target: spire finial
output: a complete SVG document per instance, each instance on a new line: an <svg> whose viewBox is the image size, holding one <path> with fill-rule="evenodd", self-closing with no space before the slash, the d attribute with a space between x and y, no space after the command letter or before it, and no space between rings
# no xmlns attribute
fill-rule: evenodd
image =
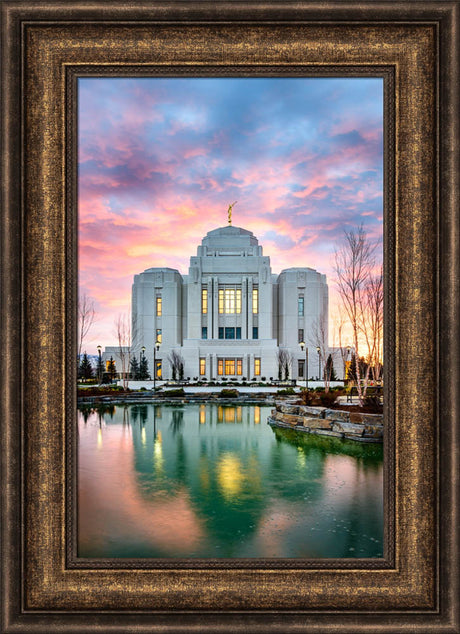
<svg viewBox="0 0 460 634"><path fill-rule="evenodd" d="M232 214L232 210L234 206L238 201L235 201L235 202L229 205L228 210L228 224L230 225L232 224L232 220L231 218Z"/></svg>

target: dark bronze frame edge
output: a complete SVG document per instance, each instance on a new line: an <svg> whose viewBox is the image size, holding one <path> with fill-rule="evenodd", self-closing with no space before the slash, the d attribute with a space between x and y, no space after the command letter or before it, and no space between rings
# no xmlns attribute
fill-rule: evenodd
<svg viewBox="0 0 460 634"><path fill-rule="evenodd" d="M443 379L439 384L439 422L449 430L440 435L439 457L442 461L442 469L439 473L439 509L447 507L451 512L442 516L439 523L440 566L439 573L440 611L431 618L428 614L407 613L380 615L367 613L365 621L356 622L357 614L331 613L328 624L339 626L342 632L378 631L397 632L408 625L416 632L459 633L458 564L459 559L458 530L458 452L452 448L459 445L458 407L459 399L459 361L457 352L459 341L459 180L460 168L458 144L459 138L459 82L458 61L459 5L458 1L417 3L417 10L424 14L434 8L439 11L441 46L440 70L441 122L443 133L440 137L439 192L440 209L444 212L437 218L440 231L439 243L438 316L439 350L438 367ZM17 16L28 3L5 3L2 39L2 56L7 63L3 63L2 84L11 87L2 98L4 116L2 137L4 187L2 197L4 216L2 223L1 261L2 301L0 343L6 352L2 369L4 392L1 407L3 431L2 456L2 632L86 632L91 625L110 626L105 615L60 614L22 613L21 588L22 566L18 533L22 519L22 501L17 495L22 483L20 456L22 440L20 430L5 422L12 419L20 428L22 419L21 393L23 382L21 374L10 371L24 358L22 327L24 323L21 313L23 304L22 264L15 268L11 263L18 260L22 242L22 210L20 184L23 164L20 139L10 133L17 128L17 119L22 101L20 59L13 53L21 47L20 19L9 13L8 8L19 7ZM261 614L260 624L248 627L247 615L239 614L200 615L188 613L187 622L178 623L174 631L201 631L206 622L215 631L266 631L267 624L273 632L300 631L299 618L294 614ZM125 614L126 627L110 627L111 632L146 631L148 615ZM314 623L305 615L302 621L306 631L316 632L323 631L329 626ZM170 617L157 614L155 618L159 628L169 629ZM63 12L67 7L55 4L53 8ZM375 12L382 5L375 3Z"/></svg>

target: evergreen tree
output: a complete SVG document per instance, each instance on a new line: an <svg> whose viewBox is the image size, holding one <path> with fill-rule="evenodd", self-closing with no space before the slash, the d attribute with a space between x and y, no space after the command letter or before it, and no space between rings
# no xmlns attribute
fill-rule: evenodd
<svg viewBox="0 0 460 634"><path fill-rule="evenodd" d="M329 381L337 381L337 376L334 367L332 356L330 353L329 355L326 362L326 367L325 371L326 375L327 376Z"/></svg>
<svg viewBox="0 0 460 634"><path fill-rule="evenodd" d="M85 352L82 358L80 365L79 372L79 376L85 381L89 379L93 378L93 369L90 362L86 352Z"/></svg>
<svg viewBox="0 0 460 634"><path fill-rule="evenodd" d="M115 377L116 371L115 362L112 356L111 356L107 365L107 372L111 382L113 383Z"/></svg>
<svg viewBox="0 0 460 634"><path fill-rule="evenodd" d="M151 378L150 375L148 367L148 362L146 357L143 353L140 358L139 369L139 379L137 380L147 380Z"/></svg>
<svg viewBox="0 0 460 634"><path fill-rule="evenodd" d="M139 380L140 370L140 366L136 356L133 356L133 357L130 362L130 367L131 379L135 380Z"/></svg>

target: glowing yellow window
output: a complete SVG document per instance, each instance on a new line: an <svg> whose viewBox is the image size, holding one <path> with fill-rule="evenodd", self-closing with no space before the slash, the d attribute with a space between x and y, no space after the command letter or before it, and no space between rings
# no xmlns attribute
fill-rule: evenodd
<svg viewBox="0 0 460 634"><path fill-rule="evenodd" d="M255 358L254 361L254 372L255 376L259 376L261 372L261 362L260 358Z"/></svg>
<svg viewBox="0 0 460 634"><path fill-rule="evenodd" d="M156 314L157 316L161 316L162 314L162 299L161 297L157 297L156 300Z"/></svg>
<svg viewBox="0 0 460 634"><path fill-rule="evenodd" d="M223 359L218 359L218 375L221 376L223 375Z"/></svg>
<svg viewBox="0 0 460 634"><path fill-rule="evenodd" d="M258 289L256 288L254 288L252 294L252 310L253 314L258 314Z"/></svg>
<svg viewBox="0 0 460 634"><path fill-rule="evenodd" d="M205 375L206 373L206 359L204 358L200 358L200 375Z"/></svg>
<svg viewBox="0 0 460 634"><path fill-rule="evenodd" d="M237 359L237 375L242 375L242 359Z"/></svg>
<svg viewBox="0 0 460 634"><path fill-rule="evenodd" d="M239 314L241 313L242 299L241 301L242 296L241 293L241 289L237 289L236 292L236 313Z"/></svg>
<svg viewBox="0 0 460 634"><path fill-rule="evenodd" d="M230 314L236 313L235 312L235 289L225 289L225 313Z"/></svg>
<svg viewBox="0 0 460 634"><path fill-rule="evenodd" d="M225 375L234 375L235 373L235 360L233 359L225 359Z"/></svg>
<svg viewBox="0 0 460 634"><path fill-rule="evenodd" d="M207 314L208 306L208 293L207 289L202 289L202 314Z"/></svg>

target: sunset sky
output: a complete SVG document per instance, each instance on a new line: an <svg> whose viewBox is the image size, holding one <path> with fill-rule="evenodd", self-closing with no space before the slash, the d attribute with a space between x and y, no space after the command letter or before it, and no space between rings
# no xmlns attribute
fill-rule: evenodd
<svg viewBox="0 0 460 634"><path fill-rule="evenodd" d="M233 213L233 224L252 231L270 259L273 273L292 266L308 266L328 275L331 318L336 306L332 265L334 249L342 240L344 231L362 225L373 239L382 236L383 197L383 80L375 78L125 78L79 78L79 290L95 300L96 319L83 348L94 355L97 345L116 345L114 322L118 315L129 312L133 275L151 267L172 267L187 275L189 260L208 231L227 224L227 205L237 200Z"/></svg>

